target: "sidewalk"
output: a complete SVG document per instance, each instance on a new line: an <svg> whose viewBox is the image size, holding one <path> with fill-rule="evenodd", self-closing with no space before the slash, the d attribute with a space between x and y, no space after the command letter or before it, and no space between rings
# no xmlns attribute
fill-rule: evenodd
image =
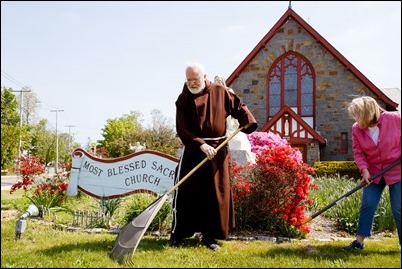
<svg viewBox="0 0 402 269"><path fill-rule="evenodd" d="M18 178L18 176L16 175L2 175L1 178L1 190L10 190L12 185L17 182Z"/></svg>

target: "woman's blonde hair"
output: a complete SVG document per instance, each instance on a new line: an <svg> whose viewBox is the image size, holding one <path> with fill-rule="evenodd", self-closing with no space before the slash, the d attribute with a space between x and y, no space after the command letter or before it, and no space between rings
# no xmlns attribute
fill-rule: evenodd
<svg viewBox="0 0 402 269"><path fill-rule="evenodd" d="M380 112L384 110L380 107L375 99L369 96L364 96L355 98L349 103L348 108L349 115L358 123L359 127L364 128L373 126L378 123L378 120L380 116Z"/></svg>

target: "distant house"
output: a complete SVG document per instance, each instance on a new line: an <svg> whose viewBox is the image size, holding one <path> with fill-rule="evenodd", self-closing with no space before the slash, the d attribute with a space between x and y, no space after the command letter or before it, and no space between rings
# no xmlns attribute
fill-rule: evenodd
<svg viewBox="0 0 402 269"><path fill-rule="evenodd" d="M346 103L356 96L367 95L374 97L385 110L396 110L398 106L395 98L389 98L390 92L381 90L375 85L290 7L227 79L226 84L235 90L237 95L241 97L253 113L259 124L259 131L276 133L288 140L291 145L301 151L305 162L311 165L316 161L341 160L353 160L353 155L351 147L351 128L353 121L349 116L346 109Z"/></svg>

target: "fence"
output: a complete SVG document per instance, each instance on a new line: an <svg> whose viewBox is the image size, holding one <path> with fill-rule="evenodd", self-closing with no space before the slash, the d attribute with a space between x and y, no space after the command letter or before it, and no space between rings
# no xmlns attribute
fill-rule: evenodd
<svg viewBox="0 0 402 269"><path fill-rule="evenodd" d="M102 228L109 227L110 220L111 218L109 213L105 214L102 212L79 211L78 211L73 212L73 226L75 226L87 228Z"/></svg>

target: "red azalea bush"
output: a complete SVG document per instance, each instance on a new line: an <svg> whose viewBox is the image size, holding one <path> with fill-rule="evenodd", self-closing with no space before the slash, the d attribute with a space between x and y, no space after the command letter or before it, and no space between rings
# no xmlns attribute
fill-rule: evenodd
<svg viewBox="0 0 402 269"><path fill-rule="evenodd" d="M25 192L26 190L27 192L28 187L33 183L34 177L43 174L45 171L45 165L40 162L39 158L36 157L31 155L32 156L24 156L22 155L19 160L19 167L15 169L17 173L21 175L22 179L22 180L14 184L11 188L10 193L12 193L18 189L23 188Z"/></svg>
<svg viewBox="0 0 402 269"><path fill-rule="evenodd" d="M11 186L10 194L21 188L25 191L24 195L34 204L39 207L50 208L60 206L66 197L66 191L68 186L67 177L65 174L61 173L43 176L45 172L45 165L42 164L39 159L34 156L21 156L20 162L20 166L17 170L22 177L22 179Z"/></svg>
<svg viewBox="0 0 402 269"><path fill-rule="evenodd" d="M305 214L305 206L312 203L312 199L307 195L310 188L319 188L316 184L311 181L311 176L315 170L302 161L302 156L299 150L291 147L286 140L275 134L263 132L254 132L248 136L251 144L252 152L256 153L256 163L240 166L233 162L231 171L232 175L233 197L235 204L237 229L241 230L256 229L267 231L283 236L295 237L304 235L310 231L308 226L303 223L307 218Z"/></svg>

